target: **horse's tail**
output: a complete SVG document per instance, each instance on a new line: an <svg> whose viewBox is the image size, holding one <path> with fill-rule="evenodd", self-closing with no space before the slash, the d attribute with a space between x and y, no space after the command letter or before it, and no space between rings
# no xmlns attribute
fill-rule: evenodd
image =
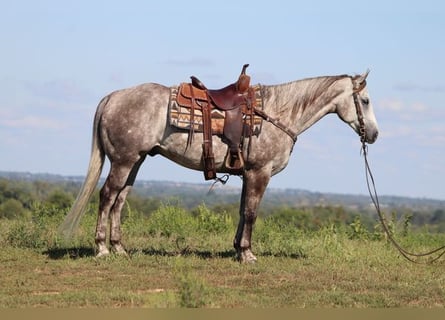
<svg viewBox="0 0 445 320"><path fill-rule="evenodd" d="M59 228L59 233L63 235L66 238L70 238L77 228L84 213L89 200L97 185L103 167L105 156L104 151L99 136L99 125L103 109L109 100L109 96L106 96L99 104L95 115L93 127L92 143L91 152L88 170L86 177L79 193L72 207Z"/></svg>

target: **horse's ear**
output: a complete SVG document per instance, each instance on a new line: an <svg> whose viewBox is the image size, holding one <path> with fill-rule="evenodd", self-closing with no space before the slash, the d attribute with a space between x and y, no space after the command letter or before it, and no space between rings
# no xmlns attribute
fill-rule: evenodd
<svg viewBox="0 0 445 320"><path fill-rule="evenodd" d="M360 75L356 78L356 82L359 84L362 84L366 79L370 71L369 67L364 74Z"/></svg>

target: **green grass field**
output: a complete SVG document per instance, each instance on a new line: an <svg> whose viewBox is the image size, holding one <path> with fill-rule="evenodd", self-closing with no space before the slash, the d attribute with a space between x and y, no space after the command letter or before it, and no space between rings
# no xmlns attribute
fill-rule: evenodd
<svg viewBox="0 0 445 320"><path fill-rule="evenodd" d="M286 307L309 308L337 307L372 308L401 307L445 307L445 276L443 259L431 265L414 264L403 259L385 239L357 229L357 224L346 226L325 226L316 231L299 230L267 219L259 219L254 232L253 248L259 260L254 266L237 263L231 243L235 230L235 222L227 215L216 214L201 206L196 216L174 206L163 206L148 218L130 212L123 224L124 242L129 252L129 258L114 255L99 259L94 258L94 239L95 211L92 207L82 221L81 226L74 239L64 241L57 233L57 227L63 219L64 212L49 208L35 208L32 217L15 220L0 219L0 308L42 307L158 307L162 308L185 307ZM445 243L445 235L413 231L396 237L411 251L423 251Z"/></svg>

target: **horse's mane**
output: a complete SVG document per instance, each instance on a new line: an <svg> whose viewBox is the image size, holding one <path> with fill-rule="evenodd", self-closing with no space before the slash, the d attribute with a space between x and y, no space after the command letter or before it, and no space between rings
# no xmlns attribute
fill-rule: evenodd
<svg viewBox="0 0 445 320"><path fill-rule="evenodd" d="M308 106L314 105L316 101L322 104L331 100L337 96L341 91L335 90L337 91L328 90L335 82L346 77L348 77L344 75L339 76L334 76L311 78L305 80L310 80L305 90L297 102L304 111ZM321 101L317 101L318 99Z"/></svg>
<svg viewBox="0 0 445 320"><path fill-rule="evenodd" d="M294 100L294 104L290 105L287 105L287 108L298 108L299 110L304 112L309 106L323 105L330 101L342 92L342 90L330 90L328 89L337 81L351 76L348 75L338 75L336 76L325 76L302 79L282 84L268 86L266 87L277 89L281 92L278 95L289 101L290 100ZM296 87L298 86L302 89L297 91L299 96L295 97L295 91L290 87ZM292 97L287 95L292 95Z"/></svg>

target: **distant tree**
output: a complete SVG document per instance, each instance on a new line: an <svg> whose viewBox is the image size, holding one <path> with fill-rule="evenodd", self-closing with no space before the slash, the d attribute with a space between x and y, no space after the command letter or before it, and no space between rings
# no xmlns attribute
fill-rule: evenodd
<svg viewBox="0 0 445 320"><path fill-rule="evenodd" d="M268 220L270 220L280 226L293 226L298 229L314 229L311 221L312 219L310 210L304 209L294 208L286 206L276 207L276 209L270 212L272 213L265 218Z"/></svg>
<svg viewBox="0 0 445 320"><path fill-rule="evenodd" d="M436 209L438 210L435 210L431 219L431 223L434 224L438 224L442 222L445 222L445 210L441 209Z"/></svg>
<svg viewBox="0 0 445 320"><path fill-rule="evenodd" d="M6 179L0 179L0 204L4 203L7 199L14 199L20 202L24 208L29 209L31 208L32 204L36 199L33 194L31 188L30 184L26 182L16 181L10 181Z"/></svg>
<svg viewBox="0 0 445 320"><path fill-rule="evenodd" d="M41 200L45 199L48 196L52 186L49 182L38 180L40 181L33 181L32 183L33 189L38 199Z"/></svg>
<svg viewBox="0 0 445 320"><path fill-rule="evenodd" d="M145 216L148 216L155 211L161 207L162 202L159 198L142 196L135 194L130 194L127 198L128 205L132 210L137 212ZM128 207L124 206L123 213L124 218L127 214Z"/></svg>
<svg viewBox="0 0 445 320"><path fill-rule="evenodd" d="M46 201L46 202L55 206L62 209L69 208L72 204L74 200L74 198L71 193L68 193L64 191L56 189L50 193Z"/></svg>
<svg viewBox="0 0 445 320"><path fill-rule="evenodd" d="M25 213L26 211L21 202L15 199L11 198L10 198L0 204L0 218L4 218L11 219L22 217Z"/></svg>

